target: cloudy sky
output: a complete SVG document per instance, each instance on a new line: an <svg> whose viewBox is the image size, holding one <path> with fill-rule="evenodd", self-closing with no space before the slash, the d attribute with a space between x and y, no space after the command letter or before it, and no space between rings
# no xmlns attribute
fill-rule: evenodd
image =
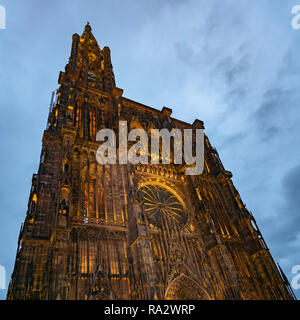
<svg viewBox="0 0 300 320"><path fill-rule="evenodd" d="M37 171L41 147L42 134L45 128L51 94L57 87L58 75L68 61L73 33L81 34L88 20L101 47L110 46L117 86L124 89L124 96L159 109L165 106L172 108L174 117L190 122L197 118L205 122L207 135L218 151L226 169L233 172L233 181L248 209L252 211L275 260L279 262L290 281L294 275L290 272L294 265L300 265L300 109L300 30L294 30L291 26L292 15L291 10L300 0L112 0L55 0L51 1L29 0L0 0L0 4L6 7L6 30L0 30L0 241L0 264L7 269L7 285L14 265L19 227L24 220L31 183L32 174ZM0 299L5 297L6 291L0 289ZM300 299L300 289L296 293Z"/></svg>

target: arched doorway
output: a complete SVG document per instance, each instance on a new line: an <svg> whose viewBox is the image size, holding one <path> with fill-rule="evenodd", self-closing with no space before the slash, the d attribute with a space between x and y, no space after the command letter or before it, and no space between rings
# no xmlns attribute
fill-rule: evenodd
<svg viewBox="0 0 300 320"><path fill-rule="evenodd" d="M182 274L171 282L166 290L165 297L166 300L210 300L210 298L207 292L199 286L199 284L192 279L187 276L183 274Z"/></svg>

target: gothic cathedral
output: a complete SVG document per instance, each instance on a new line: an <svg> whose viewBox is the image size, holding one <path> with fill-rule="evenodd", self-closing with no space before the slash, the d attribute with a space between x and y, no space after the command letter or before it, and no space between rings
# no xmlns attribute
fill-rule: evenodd
<svg viewBox="0 0 300 320"><path fill-rule="evenodd" d="M200 175L192 176L185 175L185 166L176 164L114 164L100 165L96 160L96 152L100 144L96 140L97 132L104 127L119 131L119 121L127 121L129 130L141 127L148 132L152 129L204 129L203 121L196 120L192 125L171 117L172 110L166 107L158 110L123 97L123 90L116 87L109 48L105 46L101 51L88 23L82 35L74 34L69 62L59 76L59 88L52 96L47 127L43 136L41 156L38 173L33 175L26 217L19 236L16 261L7 296L7 300L131 300L281 300L294 299L294 295L282 270L277 267L251 213L246 208L232 182L232 174L224 169L217 152L205 136L204 172Z"/></svg>

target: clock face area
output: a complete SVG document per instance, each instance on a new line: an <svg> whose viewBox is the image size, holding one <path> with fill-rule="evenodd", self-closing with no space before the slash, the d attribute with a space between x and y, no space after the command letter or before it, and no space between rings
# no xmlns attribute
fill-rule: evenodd
<svg viewBox="0 0 300 320"><path fill-rule="evenodd" d="M161 227L165 222L170 221L175 221L178 225L183 226L186 221L186 215L182 204L178 198L171 192L165 188L157 185L147 185L139 188L139 199L143 205L143 209L148 221L152 224L157 227Z"/></svg>

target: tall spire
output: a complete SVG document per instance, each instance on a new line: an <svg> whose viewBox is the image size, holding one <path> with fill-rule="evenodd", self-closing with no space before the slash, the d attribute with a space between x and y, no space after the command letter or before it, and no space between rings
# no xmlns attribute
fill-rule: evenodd
<svg viewBox="0 0 300 320"><path fill-rule="evenodd" d="M88 21L81 36L74 34L70 59L69 58L69 63L66 67L66 72L63 78L66 79L71 77L77 84L84 86L90 86L99 90L109 92L115 87L115 81L110 55L110 51L108 47L104 47L102 51L92 32L92 29ZM61 77L60 77L59 83L63 82Z"/></svg>
<svg viewBox="0 0 300 320"><path fill-rule="evenodd" d="M87 22L86 27L85 25L84 31L81 36L81 40L82 39L86 40L89 39L96 42L97 44L98 46L98 44L92 33L92 29L89 22Z"/></svg>
<svg viewBox="0 0 300 320"><path fill-rule="evenodd" d="M85 27L84 32L88 33L92 33L92 29L90 23L91 22L87 22L86 26Z"/></svg>
<svg viewBox="0 0 300 320"><path fill-rule="evenodd" d="M87 26L86 24L85 28L90 28L91 29L90 23L91 22L87 21Z"/></svg>

